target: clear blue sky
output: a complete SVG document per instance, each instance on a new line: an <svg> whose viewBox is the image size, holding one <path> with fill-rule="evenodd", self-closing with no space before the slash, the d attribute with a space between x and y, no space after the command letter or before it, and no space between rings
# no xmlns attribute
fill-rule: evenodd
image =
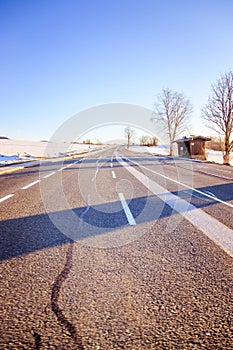
<svg viewBox="0 0 233 350"><path fill-rule="evenodd" d="M48 139L62 122L71 116L86 108L105 103L122 102L136 104L152 109L157 95L165 86L184 93L191 101L194 107L192 119L192 132L197 133L204 131L200 119L200 109L207 101L211 84L223 73L232 69L233 59L233 0L59 0L0 0L0 43L1 47L0 62L1 71L0 78L0 134L19 139Z"/></svg>

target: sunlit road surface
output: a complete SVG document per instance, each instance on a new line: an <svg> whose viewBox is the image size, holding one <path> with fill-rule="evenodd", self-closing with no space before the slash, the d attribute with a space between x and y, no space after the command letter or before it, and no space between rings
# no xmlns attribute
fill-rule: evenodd
<svg viewBox="0 0 233 350"><path fill-rule="evenodd" d="M119 147L91 153L84 158L72 159L61 164L48 163L41 168L31 168L0 176L0 214L1 296L0 349L233 349L233 219L233 170L229 167L187 160L133 153Z"/></svg>

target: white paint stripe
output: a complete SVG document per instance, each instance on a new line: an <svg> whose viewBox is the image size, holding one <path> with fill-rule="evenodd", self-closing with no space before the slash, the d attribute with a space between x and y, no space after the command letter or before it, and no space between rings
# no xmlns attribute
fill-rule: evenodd
<svg viewBox="0 0 233 350"><path fill-rule="evenodd" d="M14 194L10 194L8 195L7 195L4 197L0 199L0 203L12 197L13 195L14 197Z"/></svg>
<svg viewBox="0 0 233 350"><path fill-rule="evenodd" d="M112 175L113 179L116 179L116 175L114 171L112 171Z"/></svg>
<svg viewBox="0 0 233 350"><path fill-rule="evenodd" d="M93 176L92 181L93 183L96 179L99 169L99 167L96 168L98 169L96 169L94 177Z"/></svg>
<svg viewBox="0 0 233 350"><path fill-rule="evenodd" d="M232 173L232 171L221 169L213 169L216 171L221 172Z"/></svg>
<svg viewBox="0 0 233 350"><path fill-rule="evenodd" d="M67 167L71 167L74 163L71 163L67 165Z"/></svg>
<svg viewBox="0 0 233 350"><path fill-rule="evenodd" d="M214 197L206 193L194 188L190 186L180 182L180 181L175 180L157 172L138 163L127 158L126 159L133 163L142 168L144 168L148 171L152 172L153 173L170 181L180 185L191 190L207 197L211 199L219 202L223 204L232 208L233 208L233 204L226 202L222 200L217 197L214 196ZM125 163L127 167L129 166L127 165L129 164Z"/></svg>
<svg viewBox="0 0 233 350"><path fill-rule="evenodd" d="M80 217L80 221L83 221L83 218L84 216L90 208L91 203L91 199L90 194L88 194L87 199L87 206L83 213L82 213Z"/></svg>
<svg viewBox="0 0 233 350"><path fill-rule="evenodd" d="M37 180L21 188L23 190L27 189L32 186L40 182L40 180Z"/></svg>
<svg viewBox="0 0 233 350"><path fill-rule="evenodd" d="M127 166L127 163L123 161L119 156L116 160L122 165L136 178L146 187L163 201L167 204L173 209L184 217L216 243L222 247L227 253L233 256L233 231L213 217L200 209L197 208L193 205L173 194L134 168Z"/></svg>
<svg viewBox="0 0 233 350"><path fill-rule="evenodd" d="M112 169L113 165L111 162L111 167Z"/></svg>
<svg viewBox="0 0 233 350"><path fill-rule="evenodd" d="M102 158L101 156L100 156L96 163L97 163L97 166L94 177L92 178L92 182L94 182L95 181L99 170L100 164L99 163Z"/></svg>
<svg viewBox="0 0 233 350"><path fill-rule="evenodd" d="M56 171L64 171L62 170L66 169L66 167L63 167L58 170Z"/></svg>
<svg viewBox="0 0 233 350"><path fill-rule="evenodd" d="M205 171L206 172L201 171L202 174L204 174L212 176L219 178L225 179L228 180L232 180L233 178L231 177L232 178L228 177L222 176L212 173L207 172Z"/></svg>
<svg viewBox="0 0 233 350"><path fill-rule="evenodd" d="M53 172L49 174L44 176L43 178L47 178L57 173L55 172Z"/></svg>
<svg viewBox="0 0 233 350"><path fill-rule="evenodd" d="M200 199L203 199L203 197L201 197L198 195L192 194L192 198L193 197Z"/></svg>
<svg viewBox="0 0 233 350"><path fill-rule="evenodd" d="M215 194L210 191L205 191L205 192L215 198L217 198L215 195Z"/></svg>
<svg viewBox="0 0 233 350"><path fill-rule="evenodd" d="M118 193L119 198L121 202L122 206L128 221L129 225L134 226L132 225L136 225L136 224L135 220L131 212L125 199L123 194L122 193Z"/></svg>

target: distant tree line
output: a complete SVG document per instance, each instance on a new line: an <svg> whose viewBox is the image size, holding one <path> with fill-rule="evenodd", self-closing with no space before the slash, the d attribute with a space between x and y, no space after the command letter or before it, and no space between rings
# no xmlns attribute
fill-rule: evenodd
<svg viewBox="0 0 233 350"><path fill-rule="evenodd" d="M153 146L157 146L158 144L158 139L155 137L151 137L146 135L142 135L144 136L141 136L140 141L140 145L143 146L149 146L147 147Z"/></svg>
<svg viewBox="0 0 233 350"><path fill-rule="evenodd" d="M97 139L95 142L90 140L91 139L85 139L87 140L83 140L82 142L77 141L73 141L72 144L79 144L81 143L91 145L102 145L102 142L101 141Z"/></svg>

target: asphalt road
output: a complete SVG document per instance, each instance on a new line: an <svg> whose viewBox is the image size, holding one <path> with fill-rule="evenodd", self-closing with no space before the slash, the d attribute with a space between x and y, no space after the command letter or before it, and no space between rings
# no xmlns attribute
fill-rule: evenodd
<svg viewBox="0 0 233 350"><path fill-rule="evenodd" d="M0 296L0 349L215 349L233 349L233 171L231 167L132 152L120 147L113 147L105 150L93 152L86 156L61 162L49 162L40 167L28 168L0 176L0 273L1 277Z"/></svg>

